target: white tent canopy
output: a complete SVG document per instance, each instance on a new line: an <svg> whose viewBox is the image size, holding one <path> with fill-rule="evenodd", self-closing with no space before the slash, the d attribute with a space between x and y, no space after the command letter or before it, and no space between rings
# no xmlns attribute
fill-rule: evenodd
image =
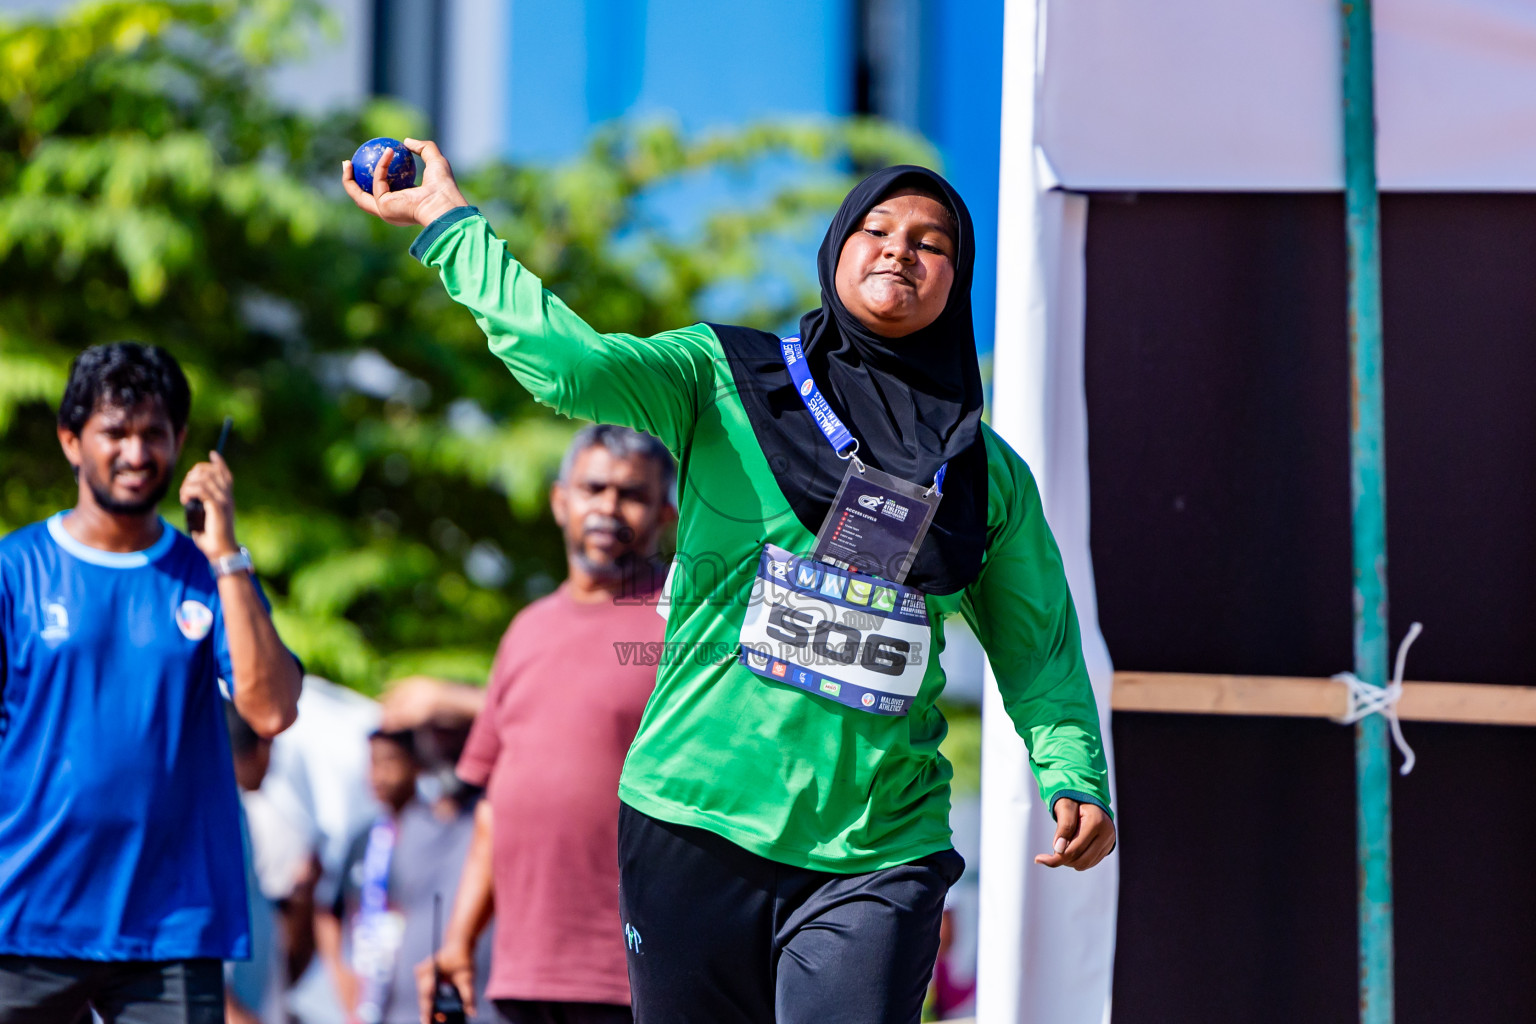
<svg viewBox="0 0 1536 1024"><path fill-rule="evenodd" d="M1020 6L1039 7L1036 141L1058 184L1077 190L1330 190L1342 188L1341 15L1336 0L1043 0L1037 4L1008 3L1010 18ZM1526 0L1378 0L1374 5L1379 178L1386 191L1522 191L1536 188L1536 4ZM1029 60L1029 53L1008 53L1006 61Z"/></svg>
<svg viewBox="0 0 1536 1024"><path fill-rule="evenodd" d="M1068 572L1107 738L1112 664L1099 629L1089 543L1087 407L1083 379L1087 199L1069 191L1314 191L1342 189L1341 13L1334 0L1006 0L994 424L1032 465ZM1536 4L1528 0L1376 0L1375 23L1379 177L1383 188L1404 191L1536 191ZM1031 857L1049 849L1054 826L1030 779L1027 755L991 685L984 706L982 861L978 1015L979 1024L1100 1024L1110 1016L1119 854L1085 874L1034 867Z"/></svg>

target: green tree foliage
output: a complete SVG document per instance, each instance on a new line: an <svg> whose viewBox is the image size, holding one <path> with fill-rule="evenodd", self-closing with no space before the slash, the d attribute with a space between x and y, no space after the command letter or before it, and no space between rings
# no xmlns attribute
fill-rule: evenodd
<svg viewBox="0 0 1536 1024"><path fill-rule="evenodd" d="M363 138L428 132L413 112L385 102L318 118L281 108L266 91L266 70L296 53L324 16L306 0L187 3L137 1L85 5L56 20L0 22L0 534L74 503L73 485L53 436L54 414L71 357L87 344L129 338L165 345L182 361L195 390L188 454L207 450L225 414L236 422L228 454L238 480L239 532L255 555L284 636L313 670L364 690L416 670L480 680L510 615L563 576L563 557L544 497L571 426L533 403L490 356L473 321L406 252L411 233L383 226L352 208L339 189L339 163ZM860 168L901 160L933 161L924 145L875 123L769 124L693 139L662 123L602 130L580 158L557 168L491 165L466 176L465 187L531 270L600 329L648 333L711 316L777 328L815 300L805 249ZM687 189L735 197L680 229L665 208Z"/></svg>

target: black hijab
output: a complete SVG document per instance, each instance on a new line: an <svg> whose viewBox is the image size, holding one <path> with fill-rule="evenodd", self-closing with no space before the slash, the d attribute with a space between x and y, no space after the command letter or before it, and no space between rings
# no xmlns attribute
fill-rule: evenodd
<svg viewBox="0 0 1536 1024"><path fill-rule="evenodd" d="M944 493L927 536L904 582L928 593L954 593L973 581L980 571L986 539L987 473L980 423L984 396L973 331L970 295L975 251L971 218L961 198L939 174L924 168L904 164L876 172L850 191L830 225L817 257L823 305L800 318L800 334L811 374L831 405L859 441L859 459L898 477L926 485L947 462ZM940 196L954 216L957 231L953 282L946 308L930 326L901 338L886 339L869 330L846 309L836 294L835 274L844 243L881 199L905 187ZM796 517L812 533L819 532L847 465L835 455L794 389L774 335L744 328L715 326L732 368L735 386L761 446Z"/></svg>

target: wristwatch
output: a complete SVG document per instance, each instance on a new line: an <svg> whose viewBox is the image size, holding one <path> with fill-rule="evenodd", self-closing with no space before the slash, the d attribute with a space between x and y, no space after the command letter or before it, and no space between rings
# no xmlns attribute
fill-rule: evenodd
<svg viewBox="0 0 1536 1024"><path fill-rule="evenodd" d="M213 576L217 579L239 572L253 573L253 561L247 548L242 545L236 554L223 556L213 561L212 566Z"/></svg>

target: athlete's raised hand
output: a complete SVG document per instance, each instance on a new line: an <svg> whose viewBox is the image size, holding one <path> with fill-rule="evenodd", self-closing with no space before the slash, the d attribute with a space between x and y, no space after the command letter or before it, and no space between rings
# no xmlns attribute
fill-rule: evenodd
<svg viewBox="0 0 1536 1024"><path fill-rule="evenodd" d="M393 191L389 188L386 171L394 156L392 148L385 150L374 170L372 194L365 192L356 182L351 161L346 159L342 165L343 188L360 208L392 224L399 225L417 224L424 227L451 209L469 205L457 187L450 164L434 142L407 138L403 140L407 149L421 158L424 168L421 185Z"/></svg>
<svg viewBox="0 0 1536 1024"><path fill-rule="evenodd" d="M209 461L198 463L191 468L181 485L179 499L183 505L196 498L201 501L205 511L204 528L199 532L192 533L191 538L201 551L212 561L238 553L239 546L235 539L234 522L233 479L227 464L219 452L210 452Z"/></svg>
<svg viewBox="0 0 1536 1024"><path fill-rule="evenodd" d="M1059 797L1053 805L1057 824L1053 853L1035 856L1035 863L1050 867L1068 866L1080 871L1093 867L1112 851L1116 842L1116 833L1114 825L1108 814L1095 804L1079 802L1066 797Z"/></svg>

